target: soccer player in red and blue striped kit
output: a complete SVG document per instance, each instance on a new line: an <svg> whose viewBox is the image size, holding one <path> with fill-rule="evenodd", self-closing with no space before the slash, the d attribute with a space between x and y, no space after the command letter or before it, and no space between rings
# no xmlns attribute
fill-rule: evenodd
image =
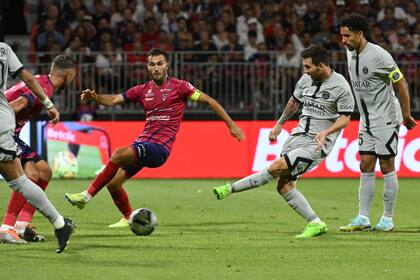
<svg viewBox="0 0 420 280"><path fill-rule="evenodd" d="M176 138L188 99L189 100L205 104L217 114L227 125L231 135L241 141L245 138L241 128L237 126L218 102L206 94L197 89L187 81L181 80L168 76L169 59L167 53L160 49L151 49L147 56L147 68L152 79L146 83L135 86L121 94L98 94L93 90L87 89L82 92L81 99L92 100L101 105L110 106L133 102L139 103L145 109L146 121L143 132L130 146L117 148L113 153L110 160L104 168L84 192L72 194L66 193L65 197L73 205L81 209L106 185L115 204L123 215L122 219L115 224L110 225L110 227L123 227L128 226L128 219L132 211L127 194L122 186L124 182L140 171L143 167L155 168L163 165L168 157Z"/></svg>

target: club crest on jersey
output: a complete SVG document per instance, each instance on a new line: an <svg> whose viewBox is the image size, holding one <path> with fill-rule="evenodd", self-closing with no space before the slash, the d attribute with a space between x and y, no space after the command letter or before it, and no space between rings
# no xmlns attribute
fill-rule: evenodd
<svg viewBox="0 0 420 280"><path fill-rule="evenodd" d="M362 70L365 75L369 73L367 72L369 72L367 67L365 65Z"/></svg>
<svg viewBox="0 0 420 280"><path fill-rule="evenodd" d="M328 99L330 96L328 92L323 92L322 95L323 100L324 99Z"/></svg>
<svg viewBox="0 0 420 280"><path fill-rule="evenodd" d="M165 101L167 98L168 94L167 93L163 93L162 96L162 101Z"/></svg>

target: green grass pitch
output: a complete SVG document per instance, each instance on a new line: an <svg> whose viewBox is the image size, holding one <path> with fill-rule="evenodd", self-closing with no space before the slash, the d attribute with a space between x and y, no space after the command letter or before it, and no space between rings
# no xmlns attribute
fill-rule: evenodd
<svg viewBox="0 0 420 280"><path fill-rule="evenodd" d="M85 180L53 180L46 192L60 212L75 219L78 227L67 250L61 256L55 253L56 242L52 228L42 216L36 214L33 223L47 238L46 243L22 245L0 244L0 279L201 279L412 279L418 279L420 274L420 220L419 216L420 194L418 180L400 179L400 188L395 218L396 231L392 233L339 233L338 227L348 222L357 212L358 180L342 179L302 179L298 186L317 212L327 223L330 229L328 234L308 240L296 240L294 236L302 231L306 222L293 211L276 192L274 184L234 195L221 201L216 201L211 192L213 186L225 183L225 180L131 180L126 185L133 208L146 207L152 209L158 217L159 225L151 236L139 237L132 235L129 229L108 229L107 225L117 221L120 217L105 188L83 211L70 206L63 198L64 192L79 192L90 182ZM382 181L378 179L371 220L374 225L382 214ZM9 189L4 182L0 182L0 212L4 213L9 196Z"/></svg>

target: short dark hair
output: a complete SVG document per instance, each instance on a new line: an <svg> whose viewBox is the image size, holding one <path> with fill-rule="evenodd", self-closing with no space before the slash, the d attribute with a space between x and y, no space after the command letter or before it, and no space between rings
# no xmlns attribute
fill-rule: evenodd
<svg viewBox="0 0 420 280"><path fill-rule="evenodd" d="M363 16L359 14L355 13L352 13L340 19L339 23L340 27L347 27L350 31L355 32L359 32L359 31L363 32L365 38L369 38L369 28L367 19Z"/></svg>
<svg viewBox="0 0 420 280"><path fill-rule="evenodd" d="M53 65L55 69L59 70L70 69L75 69L77 65L77 61L72 57L70 55L62 54L57 56L56 56L53 61Z"/></svg>
<svg viewBox="0 0 420 280"><path fill-rule="evenodd" d="M326 49L320 46L316 45L312 45L307 48L301 51L301 58L305 59L308 58L312 58L312 60L313 64L318 65L323 62L325 65L329 65L328 52Z"/></svg>
<svg viewBox="0 0 420 280"><path fill-rule="evenodd" d="M157 48L154 48L150 50L149 51L147 55L148 57L150 56L154 56L163 55L168 62L169 60L169 56L167 52L165 50Z"/></svg>

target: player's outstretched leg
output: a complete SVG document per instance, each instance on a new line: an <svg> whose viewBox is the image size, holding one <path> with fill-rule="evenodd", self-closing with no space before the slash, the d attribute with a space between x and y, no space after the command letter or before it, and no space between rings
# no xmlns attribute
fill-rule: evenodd
<svg viewBox="0 0 420 280"><path fill-rule="evenodd" d="M222 186L214 188L213 192L218 200L222 199L228 196L233 193L245 191L259 187L265 185L273 180L274 180L274 176L267 170L269 169L265 169L257 173L250 175L231 184L226 184Z"/></svg>
<svg viewBox="0 0 420 280"><path fill-rule="evenodd" d="M362 215L358 215L356 218L352 219L350 223L344 226L342 226L338 229L341 231L345 232L364 231L368 231L372 229L370 221L368 217Z"/></svg>
<svg viewBox="0 0 420 280"><path fill-rule="evenodd" d="M114 203L117 207L121 213L123 217L117 222L113 224L107 226L111 228L117 228L126 227L130 226L128 220L132 212L132 208L129 201L128 195L122 185L131 177L127 175L126 171L120 168L117 173L107 186L107 188L111 196Z"/></svg>
<svg viewBox="0 0 420 280"><path fill-rule="evenodd" d="M65 197L69 203L70 202L73 206L77 206L77 208L82 209L84 208L89 201L91 197L88 193L87 191L83 191L83 192L71 194L72 193L65 193Z"/></svg>

